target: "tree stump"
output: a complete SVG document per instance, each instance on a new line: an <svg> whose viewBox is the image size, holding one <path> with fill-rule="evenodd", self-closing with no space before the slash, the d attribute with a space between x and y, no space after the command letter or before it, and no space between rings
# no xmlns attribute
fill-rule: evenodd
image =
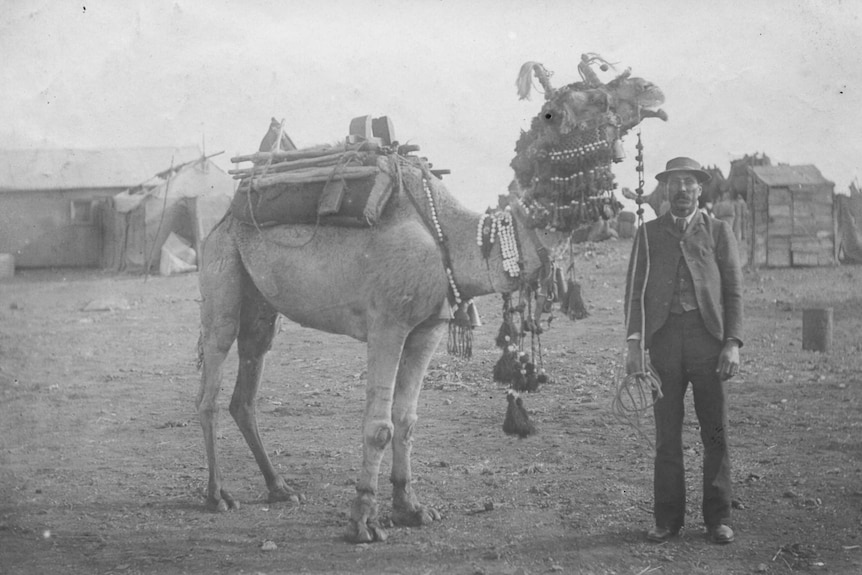
<svg viewBox="0 0 862 575"><path fill-rule="evenodd" d="M802 346L803 350L826 352L830 350L832 343L833 321L833 309L831 308L813 308L803 310Z"/></svg>

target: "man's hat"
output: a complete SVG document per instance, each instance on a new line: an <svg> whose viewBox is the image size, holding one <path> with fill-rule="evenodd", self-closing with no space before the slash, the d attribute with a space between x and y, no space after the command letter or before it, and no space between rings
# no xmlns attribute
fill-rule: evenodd
<svg viewBox="0 0 862 575"><path fill-rule="evenodd" d="M668 176L676 172L689 172L695 175L699 183L704 183L710 180L710 174L703 170L698 162L688 157L679 157L671 159L667 162L665 171L656 175L656 179L661 182L665 182Z"/></svg>

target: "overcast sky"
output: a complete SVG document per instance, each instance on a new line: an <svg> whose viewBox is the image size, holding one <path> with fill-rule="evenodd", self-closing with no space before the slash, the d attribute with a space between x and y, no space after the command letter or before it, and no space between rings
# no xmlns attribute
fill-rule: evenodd
<svg viewBox="0 0 862 575"><path fill-rule="evenodd" d="M531 59L545 64L557 86L579 80L576 66L582 52L595 52L663 88L669 121L647 120L641 125L646 157L647 192L669 157L686 154L728 173L730 160L747 153L766 152L775 163L814 164L842 190L861 172L862 152L862 2L829 0L664 1L496 0L444 1L328 0L248 1L190 0L105 1L5 0L0 21L0 148L172 146L205 145L206 153L226 152L216 160L227 169L231 155L255 151L271 117L286 120L287 131L299 147L341 141L353 116L390 116L399 141L416 143L436 167L453 170L445 180L453 194L477 211L495 203L513 176L509 165L517 137L541 107L542 96L519 102L514 83L521 64ZM633 189L638 183L633 161L636 137L632 132L625 142L629 160L617 166L617 182Z"/></svg>

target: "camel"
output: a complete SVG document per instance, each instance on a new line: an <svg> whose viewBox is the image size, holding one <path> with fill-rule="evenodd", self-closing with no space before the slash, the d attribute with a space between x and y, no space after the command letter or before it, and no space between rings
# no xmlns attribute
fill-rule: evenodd
<svg viewBox="0 0 862 575"><path fill-rule="evenodd" d="M255 405L267 353L276 333L279 313L300 325L347 336L367 343L367 375L366 402L361 425L362 463L345 537L354 543L386 540L378 515L378 477L384 450L391 446L392 524L404 526L425 526L442 518L435 508L421 504L412 486L411 457L419 396L425 371L447 329L452 305L462 310L473 298L494 293L510 293L534 281L547 269L549 253L566 240L568 231L537 224L537 211L521 198L507 209L478 214L464 207L429 170L426 162L390 151L385 163L397 185L380 220L367 228L298 224L263 227L241 222L229 212L204 241L198 281L202 298L199 350L202 373L196 404L204 436L209 469L206 506L215 512L236 509L240 506L224 485L216 449L217 399L223 375L223 361L236 341L240 364L229 410L252 452L263 475L271 502L300 502L305 498L276 472L259 434ZM609 111L604 103L584 105L577 113L596 117ZM498 240L490 245L487 232L495 228Z"/></svg>

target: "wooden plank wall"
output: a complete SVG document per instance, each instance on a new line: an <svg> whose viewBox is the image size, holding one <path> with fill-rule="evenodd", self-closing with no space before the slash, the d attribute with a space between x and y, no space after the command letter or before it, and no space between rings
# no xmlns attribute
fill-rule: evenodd
<svg viewBox="0 0 862 575"><path fill-rule="evenodd" d="M805 186L793 190L793 235L791 243L792 265L799 266L808 266L829 265L834 263L834 243L835 239L833 219L833 200L831 190L824 187Z"/></svg>
<svg viewBox="0 0 862 575"><path fill-rule="evenodd" d="M791 247L790 243L793 232L793 195L789 188L773 187L767 189L768 204L767 257L767 265L773 267L786 267L791 265Z"/></svg>
<svg viewBox="0 0 862 575"><path fill-rule="evenodd" d="M835 261L835 223L833 213L833 200L831 186L819 186L768 187L758 183L754 188L753 201L754 243L754 264L774 267L832 265Z"/></svg>
<svg viewBox="0 0 862 575"><path fill-rule="evenodd" d="M751 253L751 262L753 266L767 265L768 208L768 201L767 188L761 184L753 183L752 191L750 195L750 207L753 231L751 239L752 246Z"/></svg>

